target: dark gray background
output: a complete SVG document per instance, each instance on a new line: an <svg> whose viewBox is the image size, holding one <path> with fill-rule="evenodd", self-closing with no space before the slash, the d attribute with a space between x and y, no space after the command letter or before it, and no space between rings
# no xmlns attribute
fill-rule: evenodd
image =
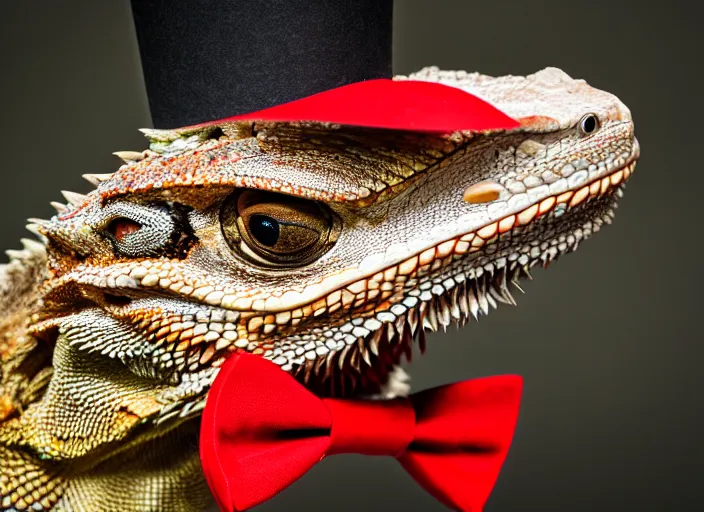
<svg viewBox="0 0 704 512"><path fill-rule="evenodd" d="M701 239L701 58L700 8L693 2L571 2L566 0L518 2L397 0L395 16L395 72L407 73L426 65L480 71L491 75L531 73L551 64L617 95L632 109L644 153L612 225L546 271L537 271L517 309L505 306L463 330L430 336L428 353L410 366L416 389L476 376L515 372L525 377L525 395L513 446L486 511L702 510L702 489L700 387L702 351L700 327ZM36 1L3 3L0 13L0 96L2 103L0 146L2 176L0 237L3 248L18 248L26 217L52 215L49 200L62 200L58 190L89 191L80 174L112 172L118 165L112 151L146 147L136 128L150 126L128 1ZM325 462L259 510L444 510L405 475L395 461L340 455Z"/></svg>

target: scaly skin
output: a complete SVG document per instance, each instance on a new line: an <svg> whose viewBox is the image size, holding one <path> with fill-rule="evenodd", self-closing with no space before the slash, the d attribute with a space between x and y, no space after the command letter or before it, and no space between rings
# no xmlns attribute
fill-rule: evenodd
<svg viewBox="0 0 704 512"><path fill-rule="evenodd" d="M397 365L414 340L424 343L423 331L465 322L502 302L514 302L508 289L537 264L546 265L568 251L612 219L614 206L640 152L629 111L617 98L551 68L527 77L494 77L428 68L410 77L461 87L485 99L522 123L515 131L477 134L423 135L314 124L218 123L172 131L145 130L152 148L142 153L120 153L126 162L115 174L87 176L98 188L86 196L67 193L68 205L57 204L58 215L32 224L42 242L27 241L0 273L0 490L2 510L189 511L205 508L211 500L197 459L198 420L208 389L225 357L236 349L263 355L321 394L392 396L409 392L407 379Z"/></svg>

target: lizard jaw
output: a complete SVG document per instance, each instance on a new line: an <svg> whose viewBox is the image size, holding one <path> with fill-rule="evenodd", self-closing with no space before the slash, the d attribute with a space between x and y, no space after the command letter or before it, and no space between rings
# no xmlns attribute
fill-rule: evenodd
<svg viewBox="0 0 704 512"><path fill-rule="evenodd" d="M580 243L613 219L615 205L634 169L638 153L637 147L632 158L620 167L566 192L547 197L517 213L512 214L474 231L448 240L409 258L383 273L385 277L405 274L407 290L392 305L387 301L381 306L361 311L335 328L312 329L307 333L280 340L276 349L264 355L295 375L306 385L322 394L342 395L362 392L375 393L382 388L404 356L410 361L414 341L423 353L425 348L425 330L436 331L454 323L461 326L503 303L516 305L508 285L513 285L521 291L519 280L531 277L530 269L537 265L545 267L562 255L574 251ZM370 292L370 278L358 293ZM542 235L536 238L536 230Z"/></svg>

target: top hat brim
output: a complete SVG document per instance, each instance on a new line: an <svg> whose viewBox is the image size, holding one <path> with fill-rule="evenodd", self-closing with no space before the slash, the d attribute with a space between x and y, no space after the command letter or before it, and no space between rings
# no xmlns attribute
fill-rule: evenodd
<svg viewBox="0 0 704 512"><path fill-rule="evenodd" d="M353 83L258 111L234 116L189 127L193 128L237 122L252 121L275 122L309 122L392 130L437 133L448 133L460 131L481 132L513 129L521 126L518 122L487 102L461 89L438 83L414 80L375 79Z"/></svg>

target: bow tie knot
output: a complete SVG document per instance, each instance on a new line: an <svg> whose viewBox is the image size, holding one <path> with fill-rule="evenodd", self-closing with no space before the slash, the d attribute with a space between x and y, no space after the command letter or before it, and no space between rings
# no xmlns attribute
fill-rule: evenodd
<svg viewBox="0 0 704 512"><path fill-rule="evenodd" d="M201 425L200 452L205 476L222 510L228 512L246 510L269 499L294 482L325 457L340 453L393 456L421 486L450 508L463 511L480 512L494 484L509 448L518 414L522 382L518 376L490 377L443 386L395 400L343 400L317 397L273 363L252 354L234 354L224 363L208 395Z"/></svg>
<svg viewBox="0 0 704 512"><path fill-rule="evenodd" d="M323 399L331 415L330 445L325 454L355 453L367 455L384 455L397 458L403 454L414 439L416 418L412 403L407 399L399 399L384 401L367 401Z"/></svg>

